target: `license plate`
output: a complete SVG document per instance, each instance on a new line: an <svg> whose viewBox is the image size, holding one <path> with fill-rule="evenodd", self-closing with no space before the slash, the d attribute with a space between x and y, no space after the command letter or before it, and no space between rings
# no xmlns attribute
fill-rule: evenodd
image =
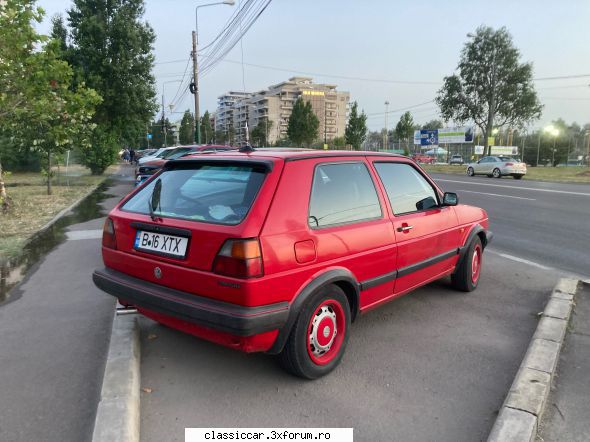
<svg viewBox="0 0 590 442"><path fill-rule="evenodd" d="M148 252L174 256L175 257L185 257L188 243L188 238L152 232L142 231L137 231L134 246L135 249Z"/></svg>

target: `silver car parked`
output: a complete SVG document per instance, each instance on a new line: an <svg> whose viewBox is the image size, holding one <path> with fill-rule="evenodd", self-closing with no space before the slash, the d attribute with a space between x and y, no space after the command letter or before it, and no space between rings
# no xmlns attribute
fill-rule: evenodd
<svg viewBox="0 0 590 442"><path fill-rule="evenodd" d="M526 164L517 159L505 156L485 156L475 163L468 164L467 169L467 175L472 176L479 174L487 175L489 177L500 178L506 175L510 175L515 179L521 179L526 173Z"/></svg>

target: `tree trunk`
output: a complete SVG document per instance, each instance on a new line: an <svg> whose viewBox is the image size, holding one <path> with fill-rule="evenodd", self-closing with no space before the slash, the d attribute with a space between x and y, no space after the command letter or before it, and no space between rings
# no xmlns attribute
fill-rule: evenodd
<svg viewBox="0 0 590 442"><path fill-rule="evenodd" d="M0 208L3 212L7 211L10 205L10 201L7 194L5 187L3 176L3 174L2 165L0 161Z"/></svg>
<svg viewBox="0 0 590 442"><path fill-rule="evenodd" d="M52 168L51 161L51 153L48 153L48 161L47 166L48 164L47 173L47 195L52 195L51 178L51 166Z"/></svg>

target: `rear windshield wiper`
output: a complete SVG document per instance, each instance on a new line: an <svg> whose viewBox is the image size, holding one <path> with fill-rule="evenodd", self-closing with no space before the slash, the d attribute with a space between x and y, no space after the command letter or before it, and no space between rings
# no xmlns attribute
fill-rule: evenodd
<svg viewBox="0 0 590 442"><path fill-rule="evenodd" d="M149 213L152 221L157 221L158 219L154 212L159 206L161 212L161 203L160 205L161 191L162 183L159 177L155 184L153 189L152 194L148 202Z"/></svg>

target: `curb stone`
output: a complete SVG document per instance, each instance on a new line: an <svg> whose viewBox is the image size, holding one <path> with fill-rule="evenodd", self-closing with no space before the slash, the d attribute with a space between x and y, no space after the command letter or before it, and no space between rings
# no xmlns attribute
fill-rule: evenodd
<svg viewBox="0 0 590 442"><path fill-rule="evenodd" d="M119 315L115 312L111 337L102 387L100 400L97 411L92 442L139 442L140 424L140 352L139 327L136 315Z"/></svg>
<svg viewBox="0 0 590 442"><path fill-rule="evenodd" d="M574 297L580 285L580 280L568 278L561 278L555 287L551 295L519 369L488 438L488 442L509 442L534 441L537 434L538 422L541 417L546 404L550 389L552 380L555 374L560 351L563 344L574 304Z"/></svg>

